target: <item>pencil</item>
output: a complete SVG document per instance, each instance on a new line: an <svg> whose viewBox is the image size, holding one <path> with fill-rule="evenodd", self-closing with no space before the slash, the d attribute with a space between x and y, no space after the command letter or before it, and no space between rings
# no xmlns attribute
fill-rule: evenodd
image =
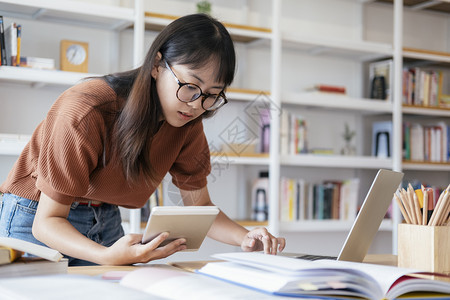
<svg viewBox="0 0 450 300"><path fill-rule="evenodd" d="M416 224L415 215L415 214L413 211L412 204L409 200L409 198L405 189L403 188L400 192L401 198L407 211L411 221L411 224Z"/></svg>
<svg viewBox="0 0 450 300"><path fill-rule="evenodd" d="M442 199L443 203L442 202L441 208L437 216L436 217L436 226L440 226L444 224L448 215L449 206L450 202L449 200L450 194L449 192L446 192L446 194L444 198Z"/></svg>
<svg viewBox="0 0 450 300"><path fill-rule="evenodd" d="M406 210L405 209L403 204L399 197L395 192L394 194L395 198L400 209L405 220L407 224L411 224L411 221Z"/></svg>
<svg viewBox="0 0 450 300"><path fill-rule="evenodd" d="M415 224L416 224L420 225L422 220L421 220L419 203L418 202L417 197L411 184L408 184L408 188L407 192L409 197L410 197L410 201L412 204L413 211L415 215Z"/></svg>
<svg viewBox="0 0 450 300"><path fill-rule="evenodd" d="M434 211L430 219L429 224L432 226L436 226L437 220L438 222L437 218L440 218L440 216L443 204L444 201L443 200L446 194L448 193L447 190L444 190L439 197L438 201L437 201L435 206Z"/></svg>
<svg viewBox="0 0 450 300"><path fill-rule="evenodd" d="M423 209L422 213L423 217L422 221L422 225L427 225L428 221L427 219L428 215L428 191L422 187L423 199Z"/></svg>

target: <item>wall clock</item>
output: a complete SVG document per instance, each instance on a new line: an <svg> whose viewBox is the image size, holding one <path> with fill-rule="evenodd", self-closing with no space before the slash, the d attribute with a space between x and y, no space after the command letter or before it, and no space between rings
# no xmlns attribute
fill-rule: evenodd
<svg viewBox="0 0 450 300"><path fill-rule="evenodd" d="M81 72L88 73L88 43L84 42L66 40L62 40L60 46L60 68L62 71Z"/></svg>

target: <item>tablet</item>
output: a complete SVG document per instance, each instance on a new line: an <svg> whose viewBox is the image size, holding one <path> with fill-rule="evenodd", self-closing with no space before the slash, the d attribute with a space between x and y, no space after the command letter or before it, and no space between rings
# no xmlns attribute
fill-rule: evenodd
<svg viewBox="0 0 450 300"><path fill-rule="evenodd" d="M199 249L206 235L219 212L219 209L215 206L156 206L152 210L143 235L142 243L147 243L158 235L163 232L169 232L168 238L159 245L163 246L179 238L185 238L187 247L185 251L195 251Z"/></svg>

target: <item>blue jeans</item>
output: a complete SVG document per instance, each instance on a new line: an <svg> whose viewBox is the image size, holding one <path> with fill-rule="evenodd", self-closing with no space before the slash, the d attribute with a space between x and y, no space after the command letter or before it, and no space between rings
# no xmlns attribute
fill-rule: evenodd
<svg viewBox="0 0 450 300"><path fill-rule="evenodd" d="M82 234L92 240L102 245L107 246L111 245L125 234L121 225L121 218L119 209L116 205L104 204L97 207L86 205L79 205L75 202L72 206L67 220ZM36 239L32 233L32 226L37 207L39 202L20 197L13 194L4 194L0 202L0 236L11 237L46 246ZM77 266L94 265L94 263L66 256L69 260L69 266Z"/></svg>

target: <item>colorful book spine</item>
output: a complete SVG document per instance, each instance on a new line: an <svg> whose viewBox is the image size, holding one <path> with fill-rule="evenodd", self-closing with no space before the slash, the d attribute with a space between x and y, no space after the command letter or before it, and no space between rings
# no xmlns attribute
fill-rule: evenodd
<svg viewBox="0 0 450 300"><path fill-rule="evenodd" d="M16 56L16 60L14 64L16 66L20 66L21 56L21 43L22 27L19 23L16 28L17 32L17 45Z"/></svg>
<svg viewBox="0 0 450 300"><path fill-rule="evenodd" d="M6 47L5 40L4 25L3 16L0 16L0 65L7 65Z"/></svg>

